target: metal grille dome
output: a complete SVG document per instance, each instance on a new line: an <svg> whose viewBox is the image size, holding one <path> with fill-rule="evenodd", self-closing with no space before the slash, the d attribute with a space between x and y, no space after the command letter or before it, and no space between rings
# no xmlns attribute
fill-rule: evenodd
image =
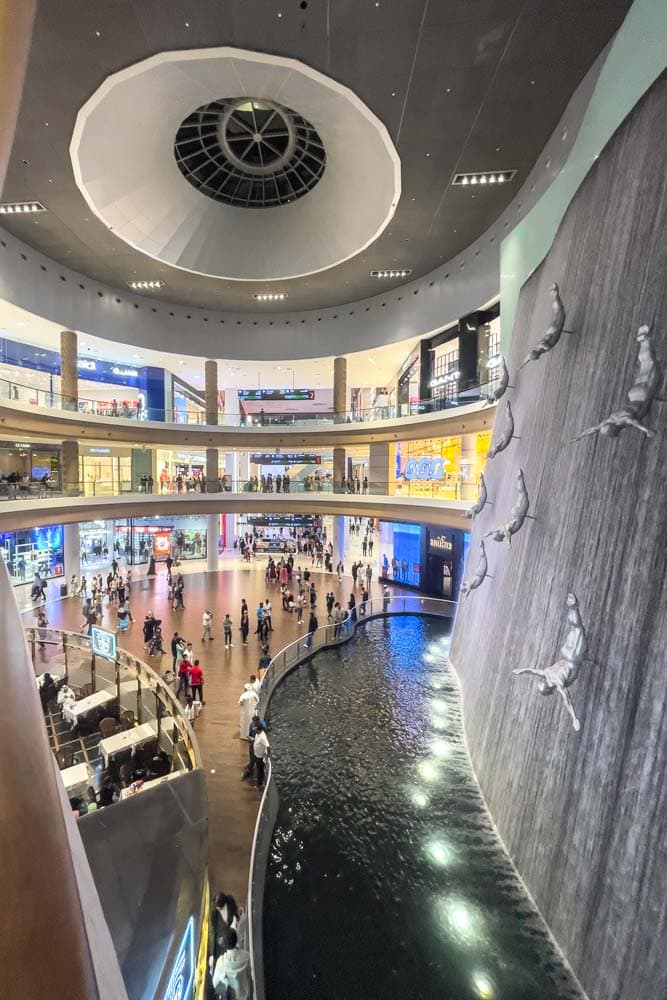
<svg viewBox="0 0 667 1000"><path fill-rule="evenodd" d="M270 101L245 97L220 99L198 108L183 121L176 134L174 149L177 164L185 178L203 194L225 204L250 208L273 207L294 201L308 193L320 180L326 164L326 153L318 133L308 121L292 110Z"/></svg>

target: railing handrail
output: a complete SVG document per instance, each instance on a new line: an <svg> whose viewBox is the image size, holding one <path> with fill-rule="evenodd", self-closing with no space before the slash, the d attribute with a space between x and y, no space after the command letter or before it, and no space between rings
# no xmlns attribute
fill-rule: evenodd
<svg viewBox="0 0 667 1000"><path fill-rule="evenodd" d="M441 397L431 397L404 403L380 404L370 407L340 411L326 410L315 412L298 411L282 413L249 414L246 423L241 423L239 414L218 412L217 424L211 424L207 421L204 407L200 413L184 411L182 420L176 419L173 408L169 410L144 405L134 413L106 413L108 407L102 408L101 402L112 403L117 395L122 400L116 404L122 406L133 401L123 398L123 390L136 388L128 386L116 386L110 392L111 400L103 401L81 396L71 397L59 391L53 391L3 376L0 380L0 400L4 403L24 403L35 408L47 411L55 409L68 413L97 416L104 420L126 420L131 423L158 422L176 427L191 426L220 426L255 431L261 427L272 426L286 428L310 423L349 424L395 420L405 417L439 413L485 399L501 375L466 386L457 392ZM14 388L33 394L40 393L60 402L54 405L35 403L13 397ZM90 409L80 409L81 405Z"/></svg>
<svg viewBox="0 0 667 1000"><path fill-rule="evenodd" d="M374 618L405 614L432 615L439 617L452 617L458 603L449 600L426 597L415 594L373 598L356 606L356 617L351 617L351 612L338 624L322 626L283 647L272 659L262 678L260 686L260 700L256 711L262 718L266 713L270 700L277 687L287 675L316 653L342 644L352 638L358 626ZM255 1000L265 1000L263 969L263 958L261 963L262 973L258 978L256 949L262 945L262 941L257 942L253 901L256 878L255 866L257 855L257 846L261 830L266 822L266 814L271 795L275 798L277 793L273 787L273 775L270 759L265 775L265 784L256 820L251 847L247 899L250 959ZM278 675L271 672L273 666L282 660L284 670ZM295 652L297 656L287 664L288 652ZM344 628L344 633L334 632L338 628ZM319 635L322 641L315 643L315 637ZM361 605L365 605L364 613L360 614Z"/></svg>
<svg viewBox="0 0 667 1000"><path fill-rule="evenodd" d="M127 669L134 672L135 679L141 682L141 676L137 672L137 668L146 675L147 687L155 694L160 693L168 704L171 710L170 718L175 722L193 763L193 769L203 769L201 754L194 730L184 712L181 704L172 690L159 674L147 663L125 650L118 648L118 662ZM74 632L49 625L45 630L48 634L43 638L39 636L38 641L64 648L68 639L77 640L68 648L91 651L90 638L82 633ZM25 626L27 637L33 650L39 626ZM55 634L59 637L55 639L49 637L48 633ZM32 662L35 666L34 654Z"/></svg>

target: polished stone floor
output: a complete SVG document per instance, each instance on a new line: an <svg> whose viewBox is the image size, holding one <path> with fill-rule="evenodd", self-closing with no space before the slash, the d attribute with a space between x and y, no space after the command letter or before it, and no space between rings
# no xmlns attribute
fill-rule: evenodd
<svg viewBox="0 0 667 1000"><path fill-rule="evenodd" d="M170 611L165 570L160 566L156 579L137 578L132 586L131 605L135 624L119 636L121 646L162 671L171 666L171 655L148 658L144 650L141 623L149 608L162 619L163 639L166 650L175 629L192 642L204 672L204 697L207 704L194 725L206 771L209 805L209 867L212 889L233 893L240 900L246 899L250 847L259 800L257 788L240 780L241 770L247 760L247 744L239 740L239 715L238 698L251 673L256 671L260 653L259 641L253 633L256 604L268 595L273 607L272 654L305 632L305 626L297 627L295 615L282 611L278 584L268 588L264 578L266 559L247 566L237 559L225 559L218 573L197 572L197 567L185 565L185 610ZM325 594L330 590L345 605L353 586L349 575L339 584L335 575L311 568L318 596L316 612L320 624L326 624ZM82 621L80 600L70 599L48 601L47 614L51 625L80 632ZM239 627L241 599L245 596L250 610L251 630L248 646L243 647ZM207 607L215 613L214 641L201 642L201 614ZM225 653L221 622L228 610L234 623L234 649ZM116 608L104 605L103 627L116 627ZM381 593L381 586L374 579L371 596ZM33 624L33 612L24 614L25 624ZM408 593L404 588L392 587L392 593Z"/></svg>

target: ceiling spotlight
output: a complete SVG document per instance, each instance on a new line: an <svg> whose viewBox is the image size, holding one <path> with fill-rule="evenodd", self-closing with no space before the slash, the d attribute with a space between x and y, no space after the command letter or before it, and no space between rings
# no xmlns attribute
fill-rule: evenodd
<svg viewBox="0 0 667 1000"><path fill-rule="evenodd" d="M130 288L137 290L150 290L165 287L166 283L161 280L157 279L155 280L136 280L127 282Z"/></svg>
<svg viewBox="0 0 667 1000"><path fill-rule="evenodd" d="M503 183L511 181L517 173L516 169L488 172L475 172L459 173L455 174L451 185L458 186L465 186L469 184Z"/></svg>
<svg viewBox="0 0 667 1000"><path fill-rule="evenodd" d="M29 202L7 203L0 204L0 215L9 214L20 214L42 212L46 211L45 206L41 203L34 200Z"/></svg>
<svg viewBox="0 0 667 1000"><path fill-rule="evenodd" d="M412 268L396 268L392 269L370 270L370 276L381 279L390 278L403 278L409 276L412 272Z"/></svg>
<svg viewBox="0 0 667 1000"><path fill-rule="evenodd" d="M253 293L252 299L263 302L268 301L284 301L288 297L286 292L280 292L276 293Z"/></svg>

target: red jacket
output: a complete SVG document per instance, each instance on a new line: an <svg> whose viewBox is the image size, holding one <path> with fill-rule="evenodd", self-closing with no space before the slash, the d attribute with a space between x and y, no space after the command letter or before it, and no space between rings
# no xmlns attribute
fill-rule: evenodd
<svg viewBox="0 0 667 1000"><path fill-rule="evenodd" d="M201 685L203 678L203 673L202 668L196 665L190 666L190 685Z"/></svg>
<svg viewBox="0 0 667 1000"><path fill-rule="evenodd" d="M178 671L178 676L180 677L187 676L190 669L190 662L187 660L181 660L179 664Z"/></svg>

